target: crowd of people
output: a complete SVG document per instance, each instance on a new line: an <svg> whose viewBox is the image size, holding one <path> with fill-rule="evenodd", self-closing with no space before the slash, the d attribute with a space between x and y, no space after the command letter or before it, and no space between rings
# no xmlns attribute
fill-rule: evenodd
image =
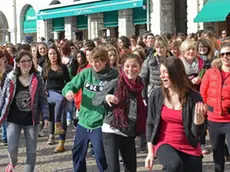
<svg viewBox="0 0 230 172"><path fill-rule="evenodd" d="M43 135L42 128L48 128L48 135L47 144L52 145L56 143L56 134L60 140L54 151L56 153L64 152L66 136L68 126L74 124L76 128L72 151L73 168L75 172L86 172L86 156L90 141L91 147L91 153L95 155L98 171L120 172L119 156L121 156L125 171L135 172L137 168L136 138L140 139L140 151L148 152L145 162L146 168L152 169L156 157L167 172L202 172L202 156L213 151L213 157L215 172L224 172L225 158L229 157L230 127L230 40L227 36L227 31L223 31L220 39L217 39L214 33L208 30L203 30L193 34L186 35L182 33L175 35L168 33L160 35L154 35L150 31L139 37L133 36L122 36L117 39L99 39L80 41L75 41L64 39L59 41L51 39L45 41L29 44L20 44L14 45L10 43L0 47L0 121L2 128L2 142L8 146L9 165L5 168L5 172L13 172L18 160L18 150L21 132L23 129L26 143L26 153L25 172L33 172L36 164L36 150L38 137ZM208 132L212 148L208 149L206 142Z"/></svg>

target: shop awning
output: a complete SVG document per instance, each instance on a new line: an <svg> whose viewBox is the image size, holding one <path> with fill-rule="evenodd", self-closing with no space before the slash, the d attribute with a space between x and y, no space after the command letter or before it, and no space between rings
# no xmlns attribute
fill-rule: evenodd
<svg viewBox="0 0 230 172"><path fill-rule="evenodd" d="M111 11L109 12L104 12L104 27L118 27L118 11Z"/></svg>
<svg viewBox="0 0 230 172"><path fill-rule="evenodd" d="M134 8L133 11L133 24L136 25L140 25L147 24L147 11L141 7L137 8Z"/></svg>
<svg viewBox="0 0 230 172"><path fill-rule="evenodd" d="M36 15L35 11L32 6L29 6L26 11L23 23L23 32L26 33L36 33L37 31L37 26Z"/></svg>
<svg viewBox="0 0 230 172"><path fill-rule="evenodd" d="M64 18L54 18L56 19L52 19L52 31L56 32L60 31L64 31L65 30L64 27Z"/></svg>
<svg viewBox="0 0 230 172"><path fill-rule="evenodd" d="M80 15L78 16L77 17L77 30L84 30L88 29L88 17L84 15Z"/></svg>
<svg viewBox="0 0 230 172"><path fill-rule="evenodd" d="M114 11L119 10L127 9L131 8L142 7L143 3L143 0L103 0L105 1L93 2L95 3L81 4L73 5L69 6L65 6L47 9L41 10L38 12L37 17L38 20L43 20L56 18L73 16L84 15L102 12Z"/></svg>
<svg viewBox="0 0 230 172"><path fill-rule="evenodd" d="M208 0L204 6L195 18L194 21L195 22L214 22L225 21L226 19L226 18L230 12L230 0Z"/></svg>

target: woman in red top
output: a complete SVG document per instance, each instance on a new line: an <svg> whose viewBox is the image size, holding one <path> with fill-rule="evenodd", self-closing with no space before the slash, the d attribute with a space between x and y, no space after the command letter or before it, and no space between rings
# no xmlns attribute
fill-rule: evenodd
<svg viewBox="0 0 230 172"><path fill-rule="evenodd" d="M199 93L193 89L193 85L187 76L182 61L176 57L167 57L160 67L160 76L164 86L155 90L150 94L148 105L149 105L148 110L146 133L148 144L148 155L145 162L145 167L152 169L154 156L156 153L156 155L162 165L166 168L166 172L202 172L202 167L201 150L199 142L199 138L204 131L204 115L206 111L206 108Z"/></svg>
<svg viewBox="0 0 230 172"><path fill-rule="evenodd" d="M213 151L213 157L215 165L215 172L224 172L224 166L225 162L224 157L224 147L225 139L226 137L228 148L230 145L230 43L226 43L221 46L220 52L220 58L221 62L220 66L214 67L206 71L201 84L200 92L204 101L207 105L208 127L210 139L212 145Z"/></svg>

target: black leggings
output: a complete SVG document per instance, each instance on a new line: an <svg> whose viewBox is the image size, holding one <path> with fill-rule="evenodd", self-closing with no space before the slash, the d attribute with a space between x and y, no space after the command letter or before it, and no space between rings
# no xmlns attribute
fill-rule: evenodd
<svg viewBox="0 0 230 172"><path fill-rule="evenodd" d="M230 148L230 124L229 122L223 123L225 122L216 122L208 121L208 127L210 139L212 145L213 155L214 164L215 168L215 172L224 172L225 164L225 162L224 155L228 155L227 149L229 151L227 148ZM227 143L227 146L225 146L225 143Z"/></svg>
<svg viewBox="0 0 230 172"><path fill-rule="evenodd" d="M190 155L177 150L171 146L167 144L162 144L157 151L156 155L159 160L160 163L165 167L166 171L167 172L202 172L202 160L201 156L197 157L197 156Z"/></svg>

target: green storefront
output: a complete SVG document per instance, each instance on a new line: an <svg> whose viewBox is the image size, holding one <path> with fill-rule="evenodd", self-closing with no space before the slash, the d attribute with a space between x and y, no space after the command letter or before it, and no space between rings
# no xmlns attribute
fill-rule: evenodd
<svg viewBox="0 0 230 172"><path fill-rule="evenodd" d="M204 5L203 7L197 15L194 20L194 22L214 22L215 31L219 36L223 29L224 30L228 30L229 33L230 31L230 0L208 0Z"/></svg>
<svg viewBox="0 0 230 172"><path fill-rule="evenodd" d="M141 16L135 17L135 20L137 17L137 21L133 24L138 25L142 25L146 23L146 18L144 12L146 13L146 10L142 10L143 4L146 0L102 0L104 1L99 1L95 2L80 4L75 4L67 6L63 6L46 9L40 10L37 15L37 20L53 20L57 18L60 18L76 16L77 17L77 21L76 28L78 32L84 30L88 29L88 15L98 13L103 13L104 21L104 27L103 29L107 30L108 28L110 29L114 29L118 30L118 14L119 10L132 9L140 8L139 9Z"/></svg>
<svg viewBox="0 0 230 172"><path fill-rule="evenodd" d="M226 18L230 12L230 0L208 0L201 10L197 15L194 20L194 22L216 22L225 21L226 19Z"/></svg>
<svg viewBox="0 0 230 172"><path fill-rule="evenodd" d="M142 35L147 29L147 13L146 0L144 0L143 5L142 7L134 8L133 11L133 23L135 27L135 35Z"/></svg>
<svg viewBox="0 0 230 172"><path fill-rule="evenodd" d="M104 25L104 35L108 37L116 37L114 38L118 37L118 12L117 10L115 11L105 12L103 13Z"/></svg>
<svg viewBox="0 0 230 172"><path fill-rule="evenodd" d="M30 42L35 41L35 40L37 36L37 22L36 15L35 11L32 6L28 6L30 7L27 7L24 17L23 24L23 32L25 36L25 41Z"/></svg>

